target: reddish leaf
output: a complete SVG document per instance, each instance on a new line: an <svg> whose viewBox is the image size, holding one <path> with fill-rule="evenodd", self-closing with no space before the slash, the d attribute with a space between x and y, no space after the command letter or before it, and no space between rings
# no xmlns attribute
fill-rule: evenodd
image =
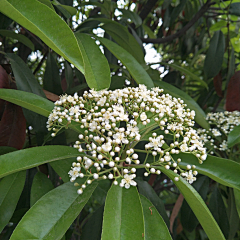
<svg viewBox="0 0 240 240"><path fill-rule="evenodd" d="M228 111L232 111L236 110L240 111L240 71L237 71L232 77L229 82L227 89L226 102L226 110Z"/></svg>
<svg viewBox="0 0 240 240"><path fill-rule="evenodd" d="M149 185L151 185L152 186L157 176L156 174L151 174L149 181L148 180Z"/></svg>
<svg viewBox="0 0 240 240"><path fill-rule="evenodd" d="M172 213L170 217L170 230L172 234L173 231L173 225L176 218L179 212L183 202L184 198L182 194L180 194L176 202L172 211Z"/></svg>
<svg viewBox="0 0 240 240"><path fill-rule="evenodd" d="M64 93L67 89L67 82L65 77L63 80L62 78L61 85L63 91Z"/></svg>
<svg viewBox="0 0 240 240"><path fill-rule="evenodd" d="M220 72L214 77L213 81L216 92L219 97L223 97L222 86L222 77Z"/></svg>
<svg viewBox="0 0 240 240"><path fill-rule="evenodd" d="M48 99L54 102L58 100L59 100L59 96L55 94L43 89L43 91L45 94L47 98Z"/></svg>
<svg viewBox="0 0 240 240"><path fill-rule="evenodd" d="M26 121L22 111L22 108L16 105L9 102L6 102L6 106L0 124L0 137L1 135L0 142L0 146L6 146L13 147L17 149L21 149L23 146L25 141L26 133Z"/></svg>
<svg viewBox="0 0 240 240"><path fill-rule="evenodd" d="M1 65L0 67L0 88L7 88L11 87L9 86L8 75L4 68ZM0 119L2 115L3 114L5 105L5 101L1 99L0 100Z"/></svg>

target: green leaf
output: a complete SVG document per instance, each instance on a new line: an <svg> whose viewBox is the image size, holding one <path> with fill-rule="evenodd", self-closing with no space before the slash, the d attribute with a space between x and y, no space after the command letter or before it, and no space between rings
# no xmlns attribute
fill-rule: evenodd
<svg viewBox="0 0 240 240"><path fill-rule="evenodd" d="M208 89L208 84L199 77L190 71L185 67L180 66L174 63L170 63L169 65L169 63L161 62L161 65L165 65L169 66L174 69L179 71L179 72L183 73L187 76L188 76L192 79L196 80L199 84L207 89Z"/></svg>
<svg viewBox="0 0 240 240"><path fill-rule="evenodd" d="M20 172L7 176L0 181L0 213L1 211L0 218L0 233L8 223L12 216L16 207L21 194L24 186L26 174L25 170Z"/></svg>
<svg viewBox="0 0 240 240"><path fill-rule="evenodd" d="M43 4L44 4L54 11L55 11L54 8L51 3L50 0L37 0L40 2Z"/></svg>
<svg viewBox="0 0 240 240"><path fill-rule="evenodd" d="M7 153L12 152L18 150L16 148L5 146L0 146L0 155L6 154Z"/></svg>
<svg viewBox="0 0 240 240"><path fill-rule="evenodd" d="M225 205L223 201L222 197L217 187L216 186L212 193L209 203L209 208L212 214L222 231L226 239L228 237L229 231L229 223Z"/></svg>
<svg viewBox="0 0 240 240"><path fill-rule="evenodd" d="M204 63L204 73L207 79L208 79L212 78L218 74L221 68L223 60L225 48L225 39L223 34L221 30L217 31L216 31L210 41L209 49L208 49Z"/></svg>
<svg viewBox="0 0 240 240"><path fill-rule="evenodd" d="M187 1L188 0L182 0L175 8L174 6L172 13L171 11L170 20L170 26L174 23L176 19L182 11L184 8Z"/></svg>
<svg viewBox="0 0 240 240"><path fill-rule="evenodd" d="M25 36L21 34L18 34L10 30L0 30L0 35L5 37L9 37L17 40L22 43L26 46L30 48L33 52L34 50L34 45L30 39Z"/></svg>
<svg viewBox="0 0 240 240"><path fill-rule="evenodd" d="M22 91L18 90L8 89L0 89L0 98L13 103L30 110L46 117L48 117L54 107L54 103L46 99L35 94Z"/></svg>
<svg viewBox="0 0 240 240"><path fill-rule="evenodd" d="M89 87L98 90L109 88L111 80L110 75L110 69L107 60L93 39L89 36L85 34L81 33L76 33L75 35L78 41L82 53L84 64L85 76Z"/></svg>
<svg viewBox="0 0 240 240"><path fill-rule="evenodd" d="M56 146L45 146L30 148L13 152L6 154L0 156L0 178L19 171L35 167L45 163L80 156L81 154L75 149L71 147L65 146L60 146L54 145Z"/></svg>
<svg viewBox="0 0 240 240"><path fill-rule="evenodd" d="M157 38L153 31L146 25L144 23L142 26L145 32L148 34L149 38L155 38L153 39Z"/></svg>
<svg viewBox="0 0 240 240"><path fill-rule="evenodd" d="M144 55L141 47L133 36L133 35L130 34L127 28L120 24L116 22L110 20L104 19L97 19L105 23L104 25L101 25L101 28L105 30L117 43L129 53L141 64L144 65L145 63L144 59Z"/></svg>
<svg viewBox="0 0 240 240"><path fill-rule="evenodd" d="M230 148L239 143L240 143L240 124L239 126L235 126L231 132L229 133L228 138L228 147Z"/></svg>
<svg viewBox="0 0 240 240"><path fill-rule="evenodd" d="M183 102L188 105L187 106L187 107L195 111L196 115L195 117L195 121L201 126L206 129L209 129L209 125L207 121L206 120L206 116L204 112L196 102L187 94L181 90L165 82L161 81L154 81L154 84L159 87L164 89L164 93L168 93L172 95L173 97L180 98L185 101Z"/></svg>
<svg viewBox="0 0 240 240"><path fill-rule="evenodd" d="M25 0L23 5L21 1L15 0L0 0L0 11L4 14L8 16L21 25L33 33L37 36L51 48L70 62L77 67L80 71L84 72L82 56L76 39L72 31L65 22L52 9L36 0Z"/></svg>
<svg viewBox="0 0 240 240"><path fill-rule="evenodd" d="M60 6L66 10L70 15L70 17L76 15L77 13L77 9L75 9L75 8L68 5L65 5L61 4L56 0L54 0L52 3L57 6Z"/></svg>
<svg viewBox="0 0 240 240"><path fill-rule="evenodd" d="M27 212L19 223L11 236L10 240L16 240L23 239L28 240L33 239L60 240L64 234L78 215L87 202L98 183L94 182L88 186L81 195L77 195L77 189L74 185L70 182L62 185L49 192L45 195Z"/></svg>
<svg viewBox="0 0 240 240"><path fill-rule="evenodd" d="M152 81L152 80L147 73L143 68L132 55L127 52L126 50L119 46L115 43L107 39L103 38L96 38L111 52L125 65L127 69L130 73L134 79L138 84L144 84L149 88L155 87Z"/></svg>
<svg viewBox="0 0 240 240"><path fill-rule="evenodd" d="M69 158L71 159L66 159L58 161L51 162L50 164L51 166L57 174L61 177L64 182L69 182L70 179L68 173L72 166L72 164L75 160L75 158Z"/></svg>
<svg viewBox="0 0 240 240"><path fill-rule="evenodd" d="M101 240L115 240L138 239L142 239L142 234L144 234L144 226L142 208L139 196L136 187L131 186L129 189L122 188L118 186L113 185L108 192L105 204L103 221L102 236Z"/></svg>
<svg viewBox="0 0 240 240"><path fill-rule="evenodd" d="M235 71L235 52L233 47L232 47L230 56L230 60L228 65L228 69L226 81L226 86L228 86L228 84L232 76L234 75Z"/></svg>
<svg viewBox="0 0 240 240"><path fill-rule="evenodd" d="M205 175L218 182L226 186L228 186L240 190L240 174L239 176L240 168L240 164L231 160L208 155L207 159L201 164L199 164L198 160L194 155L186 153L181 153L178 155L173 156L175 159L180 158L183 160L178 165L185 169L188 164L192 165L196 165L196 170L201 174Z"/></svg>
<svg viewBox="0 0 240 240"><path fill-rule="evenodd" d="M207 235L210 240L225 240L225 239L220 229L208 208L201 197L195 189L181 177L170 170L167 170L163 167L157 167L155 168L160 170L170 178L174 183L182 194L189 205L198 219L200 223ZM175 177L179 177L179 181L175 181L174 179Z"/></svg>
<svg viewBox="0 0 240 240"><path fill-rule="evenodd" d="M137 186L140 194L141 194L147 198L148 198L151 203L152 203L159 213L164 220L167 226L171 225L170 224L169 219L167 215L163 201L162 201L153 189L146 181L138 180L136 180L138 185Z"/></svg>
<svg viewBox="0 0 240 240"><path fill-rule="evenodd" d="M142 24L142 20L140 16L136 13L132 11L124 9L122 9L118 8L118 10L122 12L123 14L122 18L125 18L123 17L131 19L135 25L136 29L137 28Z"/></svg>
<svg viewBox="0 0 240 240"><path fill-rule="evenodd" d="M237 211L240 219L240 191L236 189L233 189L234 193L235 200Z"/></svg>
<svg viewBox="0 0 240 240"><path fill-rule="evenodd" d="M67 85L67 89L66 91L67 93L71 91L69 90L72 90L72 85L74 80L73 77L73 70L70 64L66 61L64 62L65 76ZM76 90L74 93L77 92Z"/></svg>
<svg viewBox="0 0 240 240"><path fill-rule="evenodd" d="M229 8L229 13L233 15L240 16L240 3L239 3L235 2L237 3L232 3Z"/></svg>
<svg viewBox="0 0 240 240"><path fill-rule="evenodd" d="M55 94L59 95L63 93L61 85L61 79L59 73L59 69L57 65L56 61L51 52L49 52L46 63L46 66L43 81L43 85L44 89Z"/></svg>
<svg viewBox="0 0 240 240"><path fill-rule="evenodd" d="M102 223L103 217L103 213L104 207L102 206L96 210L93 214L87 221L82 230L81 239L82 240L99 240L101 239Z"/></svg>
<svg viewBox="0 0 240 240"><path fill-rule="evenodd" d="M184 198L180 212L181 216L181 223L184 229L185 229L190 232L192 232L197 226L199 222L191 209L187 203L185 199ZM197 182L196 180L192 185L202 198L204 200L205 200L208 192L209 186L209 178L205 176L202 176L197 178Z"/></svg>
<svg viewBox="0 0 240 240"><path fill-rule="evenodd" d="M48 177L44 174L40 172L39 172L35 174L32 184L31 189L30 202L30 206L32 206L44 195L54 188L53 184L52 183Z"/></svg>
<svg viewBox="0 0 240 240"><path fill-rule="evenodd" d="M140 198L142 206L144 218L144 224L145 230L144 239L146 240L157 239L172 240L171 236L167 227L164 221L161 216L153 205L145 196L141 195L140 194Z"/></svg>

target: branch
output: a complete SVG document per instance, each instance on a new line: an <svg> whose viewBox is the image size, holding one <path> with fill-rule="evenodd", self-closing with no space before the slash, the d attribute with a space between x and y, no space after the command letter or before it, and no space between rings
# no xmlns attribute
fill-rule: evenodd
<svg viewBox="0 0 240 240"><path fill-rule="evenodd" d="M210 1L212 0L208 0L202 7L196 15L180 30L176 33L164 38L151 39L149 38L141 38L142 42L149 43L165 43L173 41L175 39L180 37L185 34L187 30L191 28L198 20L200 18L204 15L204 14L209 8L214 3Z"/></svg>

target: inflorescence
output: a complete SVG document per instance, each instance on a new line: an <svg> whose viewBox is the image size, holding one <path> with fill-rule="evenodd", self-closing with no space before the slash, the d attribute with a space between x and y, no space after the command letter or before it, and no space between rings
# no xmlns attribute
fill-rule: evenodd
<svg viewBox="0 0 240 240"><path fill-rule="evenodd" d="M144 176L151 174L160 174L159 166L167 169L171 169L176 173L183 177L190 183L196 180L197 171L195 170L195 166L187 165L187 170L181 169L179 165L182 159L172 157L182 152L190 153L196 156L201 164L207 157L206 150L196 130L193 129L195 112L188 109L182 100L163 93L163 89L155 88L148 90L143 84L138 87L129 87L112 91L108 90L96 91L92 90L84 92L83 96L78 96L75 92L74 96L65 95L61 96L59 100L55 102L55 106L48 119L47 126L48 130L52 132L52 138L63 128L67 127L72 123L79 132L79 138L73 146L80 153L69 172L70 181L73 182L78 178L86 178L85 184L80 185L75 182L75 186L79 186L78 193L82 193L87 184L91 184L95 179L113 179L113 184L127 188L138 185L134 180L136 176L136 170L143 167L145 170ZM139 141L144 141L145 145L145 150L136 148ZM139 161L139 153L145 153L145 159ZM175 177L175 181L179 181L179 177Z"/></svg>
<svg viewBox="0 0 240 240"><path fill-rule="evenodd" d="M208 130L204 129L198 129L198 134L200 135L200 139L204 142L209 149L230 152L230 150L228 147L227 141L227 137L234 127L240 125L240 112L238 111L228 112L230 111L223 111L225 112L209 113L207 115L206 120L208 121L212 128ZM211 154L214 154L214 151L211 151Z"/></svg>

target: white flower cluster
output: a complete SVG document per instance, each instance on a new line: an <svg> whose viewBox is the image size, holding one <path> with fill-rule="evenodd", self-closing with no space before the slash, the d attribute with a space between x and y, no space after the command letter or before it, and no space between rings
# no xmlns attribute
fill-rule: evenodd
<svg viewBox="0 0 240 240"><path fill-rule="evenodd" d="M205 160L207 156L206 151L201 140L197 133L197 131L193 129L195 112L189 109L185 109L186 105L180 98L175 98L168 94L163 94L163 89L155 88L148 90L143 84L138 87L129 87L112 91L108 90L96 91L92 90L84 92L83 96L74 95L74 96L63 95L59 100L55 102L55 106L48 119L47 125L48 131L53 131L52 135L53 137L63 128L71 124L80 132L79 139L75 143L73 147L77 149L80 153L69 172L70 181L74 181L79 177L81 178L86 177L86 182L80 186L77 193L81 194L86 185L97 179L113 179L113 183L122 187L129 188L131 185L136 187L136 182L133 180L136 176L136 169L141 168L145 168L145 176L162 173L157 168L159 165L168 169L172 168L176 174L177 173L184 177L190 183L196 180L197 171L191 171L195 168L189 164L186 171L182 170L178 164L181 160L179 157L176 162L172 156L183 152L192 153L198 158L200 163ZM137 149L137 144L141 141L148 141L145 145L145 150L141 149ZM140 163L138 152L142 152L146 154L145 160ZM152 155L153 162L147 163L149 154ZM175 181L180 180L176 176Z"/></svg>
<svg viewBox="0 0 240 240"><path fill-rule="evenodd" d="M223 111L225 112L209 113L208 112L206 119L212 127L212 128L208 130L202 129L198 129L198 134L200 135L200 139L207 145L211 148L217 149L221 151L230 151L230 149L228 149L227 140L227 135L232 131L234 127L240 125L240 112L238 111L228 112L230 111ZM211 153L214 154L213 150Z"/></svg>

